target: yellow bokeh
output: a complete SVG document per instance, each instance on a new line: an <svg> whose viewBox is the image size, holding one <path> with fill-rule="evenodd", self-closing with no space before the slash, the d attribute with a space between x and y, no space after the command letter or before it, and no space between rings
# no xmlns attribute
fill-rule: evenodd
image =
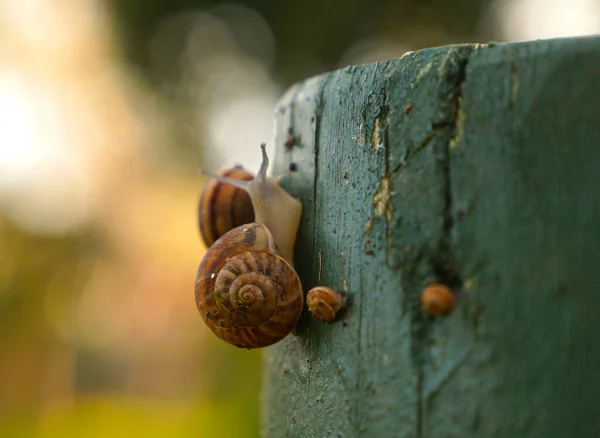
<svg viewBox="0 0 600 438"><path fill-rule="evenodd" d="M0 89L0 436L19 437L191 436L196 437L258 436L259 353L237 350L220 342L205 328L195 306L193 289L197 267L205 250L197 230L196 206L202 182L198 172L205 141L188 137L188 148L196 149L197 161L180 165L176 132L178 110L128 65L114 40L111 14L100 1L59 0L7 1L1 3Z"/></svg>

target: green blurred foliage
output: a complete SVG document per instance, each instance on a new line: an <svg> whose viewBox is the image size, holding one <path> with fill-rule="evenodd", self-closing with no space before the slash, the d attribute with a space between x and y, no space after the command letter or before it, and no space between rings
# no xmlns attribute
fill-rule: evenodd
<svg viewBox="0 0 600 438"><path fill-rule="evenodd" d="M367 37L379 36L394 39L409 39L414 42L412 50L426 46L473 41L479 39L481 30L478 22L491 0L309 0L294 2L253 0L234 2L253 9L260 13L270 25L277 43L275 73L280 82L285 86L308 77L333 69L340 56L347 47ZM233 2L189 0L109 0L116 16L122 44L127 55L132 61L144 69L148 69L148 55L147 44L159 24L167 17L178 12L194 9L204 10Z"/></svg>
<svg viewBox="0 0 600 438"><path fill-rule="evenodd" d="M252 409L247 409L237 401L225 403L211 401L197 405L187 403L123 398L107 396L83 401L72 407L58 406L46 411L44 415L32 422L30 418L15 416L4 420L0 425L0 433L5 437L74 438L136 437L151 438L176 437L180 438L205 437L217 438L248 437L259 436L253 431L256 420L256 412Z"/></svg>

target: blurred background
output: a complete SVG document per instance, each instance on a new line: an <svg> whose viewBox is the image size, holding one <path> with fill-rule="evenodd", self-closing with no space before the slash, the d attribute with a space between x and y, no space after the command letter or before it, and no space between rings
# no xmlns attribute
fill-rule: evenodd
<svg viewBox="0 0 600 438"><path fill-rule="evenodd" d="M217 340L203 325L193 301L193 286L197 266L205 250L196 230L196 203L204 180L197 174L200 167L211 170L239 161L256 171L261 141L273 142L273 109L279 96L296 81L343 66L401 56L407 50L459 42L509 41L600 33L600 3L596 0L308 0L293 2L252 0L233 2L193 0L0 0L0 437L257 437L259 428L260 353L237 350Z"/></svg>

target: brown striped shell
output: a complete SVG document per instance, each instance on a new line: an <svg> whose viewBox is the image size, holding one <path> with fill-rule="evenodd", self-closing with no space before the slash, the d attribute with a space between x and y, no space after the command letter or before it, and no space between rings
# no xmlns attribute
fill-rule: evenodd
<svg viewBox="0 0 600 438"><path fill-rule="evenodd" d="M311 289L308 293L306 299L308 309L314 318L324 322L333 322L335 319L338 312L346 306L347 298L343 297L339 292L331 288L323 286L318 286Z"/></svg>
<svg viewBox="0 0 600 438"><path fill-rule="evenodd" d="M219 181L212 179L207 182L201 195L198 206L198 222L201 236L207 248L211 246L217 239L232 229L241 225L254 222L255 218L252 203L247 191ZM241 166L220 170L217 175L237 180L250 180L255 177Z"/></svg>
<svg viewBox="0 0 600 438"><path fill-rule="evenodd" d="M218 337L235 346L248 349L268 346L282 339L294 329L303 307L303 292L299 277L294 269L279 253L271 233L262 223L252 223L235 228L219 239L209 248L198 269L195 287L196 304L205 323Z"/></svg>

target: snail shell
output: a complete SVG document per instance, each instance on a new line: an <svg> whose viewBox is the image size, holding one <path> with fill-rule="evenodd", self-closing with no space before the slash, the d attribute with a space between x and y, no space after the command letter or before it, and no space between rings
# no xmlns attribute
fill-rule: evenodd
<svg viewBox="0 0 600 438"><path fill-rule="evenodd" d="M323 286L317 286L309 291L306 298L307 306L313 317L314 318L324 322L333 322L335 319L338 312L346 306L347 298L342 296L339 292L331 288Z"/></svg>
<svg viewBox="0 0 600 438"><path fill-rule="evenodd" d="M430 316L441 316L446 314L452 310L456 303L456 297L449 287L443 284L437 283L428 285L424 288L421 294L420 301L422 307Z"/></svg>
<svg viewBox="0 0 600 438"><path fill-rule="evenodd" d="M260 223L251 223L235 228L219 239L209 248L198 269L195 286L195 296L198 309L207 326L219 337L229 343L241 348L256 348L268 346L280 340L293 330L300 316L303 306L303 293L300 280L294 268L280 254L272 234L266 226Z"/></svg>
<svg viewBox="0 0 600 438"><path fill-rule="evenodd" d="M198 222L201 236L207 248L211 246L217 239L232 229L244 224L254 222L254 210L248 193L242 189L215 179L211 179L206 183L198 204ZM247 171L241 166L221 170L216 174L234 180L248 181L254 178L253 174Z"/></svg>

